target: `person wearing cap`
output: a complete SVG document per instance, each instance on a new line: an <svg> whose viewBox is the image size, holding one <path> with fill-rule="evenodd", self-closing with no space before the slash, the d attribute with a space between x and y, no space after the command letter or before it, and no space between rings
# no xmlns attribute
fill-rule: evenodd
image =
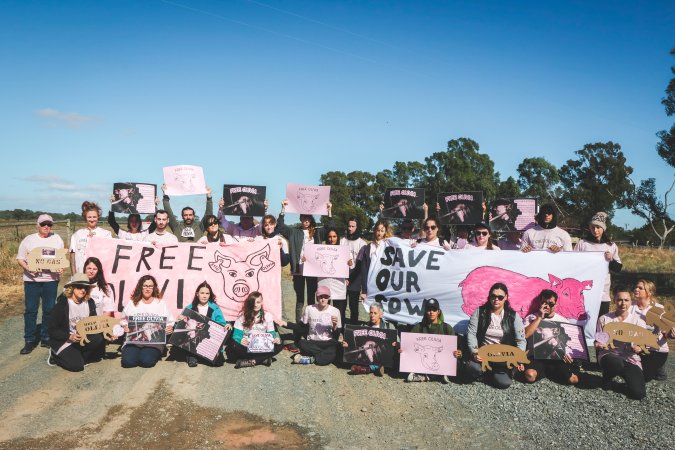
<svg viewBox="0 0 675 450"><path fill-rule="evenodd" d="M295 364L315 364L322 367L331 363L336 359L338 345L337 338L342 327L340 310L329 304L331 297L330 287L321 285L316 290L316 303L307 306L303 313L300 324L291 324L290 328L298 335L303 335L307 337L298 341L300 352L293 355L291 360ZM289 324L284 321L279 323L286 328Z"/></svg>
<svg viewBox="0 0 675 450"><path fill-rule="evenodd" d="M84 262L86 258L86 250L88 243L90 237L97 237L112 238L111 232L98 226L99 220L102 214L101 209L98 204L94 202L84 201L81 206L82 216L86 223L86 228L80 229L73 233L70 240L70 263L71 273L82 273L84 269Z"/></svg>
<svg viewBox="0 0 675 450"><path fill-rule="evenodd" d="M423 306L424 314L422 320L413 326L410 332L415 333L446 335L455 335L454 331L451 325L445 323L443 313L440 307L438 300L434 298L424 299ZM410 372L404 381L408 382L414 382L429 381L438 378L443 384L447 384L449 380L447 376L439 376L419 374ZM455 350L454 354L455 358L461 358L462 354L461 350Z"/></svg>
<svg viewBox="0 0 675 450"><path fill-rule="evenodd" d="M64 249L64 242L60 236L52 232L53 220L49 214L41 214L37 220L37 232L27 236L21 241L16 258L17 262L23 270L24 298L25 305L24 316L24 334L25 346L19 351L22 355L31 353L34 348L41 342L43 347L49 347L49 336L47 328L50 314L55 304L59 279L64 269L52 271L46 269L32 272L29 268L27 258L29 253L36 248ZM42 303L42 325L40 329L40 336L37 335L37 317L41 301Z"/></svg>
<svg viewBox="0 0 675 450"><path fill-rule="evenodd" d="M541 206L539 211L535 218L537 225L525 231L523 235L521 251L526 253L535 250L549 250L554 253L561 251L572 251L572 243L570 235L564 230L557 226L557 212L554 206L550 204L546 204Z"/></svg>
<svg viewBox="0 0 675 450"><path fill-rule="evenodd" d="M573 251L586 252L603 252L605 259L609 262L608 271L603 289L602 298L600 309L598 316L599 317L609 312L610 298L611 272L618 273L622 270L622 265L617 245L610 241L606 233L608 215L603 212L596 212L589 222L587 236L578 242Z"/></svg>
<svg viewBox="0 0 675 450"><path fill-rule="evenodd" d="M169 197L166 193L167 189L166 183L161 186L163 193L163 208L168 215L168 224L172 232L177 238L179 242L196 242L202 236L205 231L205 227L203 221L198 221L194 209L188 206L184 207L181 212L183 222L179 222L172 210ZM206 201L206 206L204 216L209 215L213 215L213 210L212 193L211 188L207 186Z"/></svg>
<svg viewBox="0 0 675 450"><path fill-rule="evenodd" d="M488 224L483 223L479 223L474 226L474 239L465 249L493 250L501 250L493 241L491 237L491 231Z"/></svg>
<svg viewBox="0 0 675 450"><path fill-rule="evenodd" d="M88 334L86 337L89 342L80 343L84 336L79 335L76 330L76 323L84 318L97 315L95 302L89 295L92 286L88 276L82 273L76 273L64 287L63 293L59 298L50 316L49 324L50 364L55 364L69 371L76 372L84 370L85 364L102 359L105 347L105 341L102 333Z"/></svg>
<svg viewBox="0 0 675 450"><path fill-rule="evenodd" d="M469 323L467 336L468 346L472 354L471 359L466 366L467 377L471 382L483 375L482 368L482 359L478 353L478 348L490 344L503 344L515 346L525 352L526 342L524 335L524 328L522 320L510 306L508 299L508 287L499 281L491 286L487 301L472 313ZM496 363L491 363L492 370L488 372L488 379L495 388L505 389L512 385L513 371L508 369L505 363ZM518 364L517 370L521 372L525 369L523 364Z"/></svg>

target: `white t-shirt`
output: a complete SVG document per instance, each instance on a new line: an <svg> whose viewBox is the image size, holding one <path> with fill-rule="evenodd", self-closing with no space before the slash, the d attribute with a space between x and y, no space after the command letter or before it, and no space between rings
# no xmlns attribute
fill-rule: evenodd
<svg viewBox="0 0 675 450"><path fill-rule="evenodd" d="M208 304L203 305L199 304L197 306L197 312L203 316L205 316L206 317L208 313Z"/></svg>
<svg viewBox="0 0 675 450"><path fill-rule="evenodd" d="M58 249L64 249L64 244L62 239L59 235L51 233L48 237L44 238L40 237L39 233L35 233L25 237L20 243L16 259L27 261L27 256L30 251L39 247L44 247ZM55 272L38 272L35 277L32 277L29 272L24 270L23 277L24 281L44 282L59 281L59 273Z"/></svg>
<svg viewBox="0 0 675 450"><path fill-rule="evenodd" d="M655 334L657 338L657 342L659 345L658 352L669 353L668 338L662 334L661 331L669 331L667 330L661 330L657 327L652 327L647 324L647 329L651 330ZM652 308L652 305L647 306L645 309L641 309L637 304L633 304L631 308L631 313L635 314L646 323L646 315L648 311ZM656 302L654 306L664 308L662 304Z"/></svg>
<svg viewBox="0 0 675 450"><path fill-rule="evenodd" d="M149 233L144 239L145 242L164 244L177 243L178 241L177 237L167 230L162 234L157 234L157 232Z"/></svg>
<svg viewBox="0 0 675 450"><path fill-rule="evenodd" d="M619 257L618 248L615 243L610 244L606 243L595 243L584 240L580 240L575 247L573 251L584 252L610 252L612 259L621 264L621 261ZM602 300L604 302L610 302L611 275L608 273L605 282L603 289Z"/></svg>
<svg viewBox="0 0 675 450"><path fill-rule="evenodd" d="M114 312L115 308L114 299L110 296L105 294L98 286L94 286L90 291L90 295L91 299L95 301L96 307L96 312L98 316L104 315L104 313L110 312Z"/></svg>
<svg viewBox="0 0 675 450"><path fill-rule="evenodd" d="M360 249L367 244L364 239L360 238L353 240L349 240L344 238L340 241L340 245L344 245L350 247L350 257L355 265Z"/></svg>
<svg viewBox="0 0 675 450"><path fill-rule="evenodd" d="M267 238L261 235L255 237L255 241L262 240L270 240L270 247L273 249L277 249L281 248L287 255L289 252L288 241L284 237L278 234L270 238ZM281 243L281 246L278 245Z"/></svg>
<svg viewBox="0 0 675 450"><path fill-rule="evenodd" d="M167 304L162 300L154 298L151 303L146 304L141 299L136 306L130 299L126 304L123 311L124 316L129 317L139 315L155 315L161 317L165 317L167 320L167 325L173 325L175 319ZM143 345L149 347L153 347L163 351L164 345L160 344Z"/></svg>
<svg viewBox="0 0 675 450"><path fill-rule="evenodd" d="M323 311L319 310L318 305L314 304L306 307L301 318L302 322L309 325L307 340L326 341L332 339L332 332L333 328L332 323L332 317L337 315L337 328L341 328L341 318L340 311L331 305L328 305Z"/></svg>
<svg viewBox="0 0 675 450"><path fill-rule="evenodd" d="M119 229L118 236L121 240L126 240L140 242L145 241L146 236L150 233L146 230L136 233L132 233L126 230Z"/></svg>
<svg viewBox="0 0 675 450"><path fill-rule="evenodd" d="M491 321L486 331L484 339L485 345L494 344L500 344L504 334L501 323L503 319L504 311L503 309L500 314L495 314L491 312Z"/></svg>
<svg viewBox="0 0 675 450"><path fill-rule="evenodd" d="M309 236L309 230L304 230L303 228L303 236L304 234L302 247L300 253L299 262L297 265L297 274L302 274L303 272L303 268L304 264L302 263L302 259L304 256L304 250L305 244L311 243L315 242L312 240L314 239Z"/></svg>
<svg viewBox="0 0 675 450"><path fill-rule="evenodd" d="M534 250L548 249L551 245L556 245L566 251L572 251L572 245L571 238L567 232L558 227L550 229L544 229L538 225L525 231L522 238L522 245L530 245Z"/></svg>
<svg viewBox="0 0 675 450"><path fill-rule="evenodd" d="M88 302L85 300L78 304L69 298L68 297L69 319L69 330L72 335L76 330L76 325L78 321L84 318L89 317L90 313L89 306Z"/></svg>
<svg viewBox="0 0 675 450"><path fill-rule="evenodd" d="M75 254L75 266L76 272L81 273L83 272L84 264L86 257L86 248L88 243L88 239L90 235L99 237L112 238L111 232L96 226L92 231L87 228L77 230L72 236L70 242L70 252Z"/></svg>
<svg viewBox="0 0 675 450"><path fill-rule="evenodd" d="M546 317L545 317L541 320L544 321L550 321L564 323L569 323L569 321L564 317L556 313L551 317L550 318ZM538 316L535 314L531 314L526 317L523 321L525 327L529 326Z"/></svg>

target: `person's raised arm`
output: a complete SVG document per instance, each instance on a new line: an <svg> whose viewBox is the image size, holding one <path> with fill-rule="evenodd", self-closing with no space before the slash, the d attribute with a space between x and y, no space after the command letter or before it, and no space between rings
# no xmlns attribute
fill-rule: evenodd
<svg viewBox="0 0 675 450"><path fill-rule="evenodd" d="M201 222L203 229L202 231L206 230L206 228L205 219L207 215L213 215L213 210L212 189L208 186L206 186L207 193L206 194L206 205L204 214L203 214Z"/></svg>
<svg viewBox="0 0 675 450"><path fill-rule="evenodd" d="M108 215L107 221L111 228L112 228L116 235L120 235L119 234L120 227L116 220L114 213L111 209Z"/></svg>
<svg viewBox="0 0 675 450"><path fill-rule="evenodd" d="M170 203L170 198L166 193L167 187L164 183L161 188L163 192L163 209L167 212L169 220L169 226L171 231L175 233L178 228L178 223L176 217L171 208Z"/></svg>

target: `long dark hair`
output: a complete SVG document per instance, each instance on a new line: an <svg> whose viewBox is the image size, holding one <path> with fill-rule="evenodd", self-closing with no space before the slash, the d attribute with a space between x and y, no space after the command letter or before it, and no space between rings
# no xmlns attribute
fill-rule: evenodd
<svg viewBox="0 0 675 450"><path fill-rule="evenodd" d="M90 257L85 260L83 267L86 271L86 267L89 263L93 263L98 269L96 277L94 279L96 286L106 295L110 296L110 289L105 279L101 262L98 258L94 257Z"/></svg>
<svg viewBox="0 0 675 450"><path fill-rule="evenodd" d="M493 284L489 290L488 298L482 307L486 308L491 310L492 308L490 301L490 297L493 291L497 289L503 290L508 298L508 288L503 282L498 282ZM504 309L507 310L513 311L507 298L504 303Z"/></svg>
<svg viewBox="0 0 675 450"><path fill-rule="evenodd" d="M308 227L308 230L310 239L313 239L316 229L316 222L313 216L312 215L302 214L300 217L300 221L302 222L304 217L308 218L310 223Z"/></svg>
<svg viewBox="0 0 675 450"><path fill-rule="evenodd" d="M130 233L131 231L131 227L130 223L132 218L136 218L138 221L138 232L142 231L143 225L142 220L140 214L136 213L131 213L127 218L127 229Z"/></svg>
<svg viewBox="0 0 675 450"><path fill-rule="evenodd" d="M211 214L205 216L203 220L205 231L204 235L207 237L207 242L224 242L224 237L223 232L219 226L218 230L214 236L209 231L209 226L213 224L219 224L217 217Z"/></svg>
<svg viewBox="0 0 675 450"><path fill-rule="evenodd" d="M131 300L133 301L134 305L138 304L142 297L142 286L145 281L150 280L154 283L154 287L152 295L153 298L161 299L162 295L158 288L158 284L155 278L151 275L144 275L138 280L137 284L131 294Z"/></svg>
<svg viewBox="0 0 675 450"><path fill-rule="evenodd" d="M262 297L262 293L255 291L249 294L244 303L243 312L244 319L243 324L244 329L250 329L256 321L257 317L264 317L264 309L261 305L261 309L257 314L254 309L256 300Z"/></svg>
<svg viewBox="0 0 675 450"><path fill-rule="evenodd" d="M199 291L204 287L209 289L210 295L208 301L213 302L217 299L211 287L208 282L204 281L197 286L192 303L192 309L197 311L197 306L200 304L199 299Z"/></svg>
<svg viewBox="0 0 675 450"><path fill-rule="evenodd" d="M325 237L326 235L326 242L324 242L328 245L332 245L334 244L329 244L328 239L328 235L330 232L334 232L336 234L337 238L337 240L335 244L333 245L340 245L340 236L336 228L334 227L328 227L326 230Z"/></svg>

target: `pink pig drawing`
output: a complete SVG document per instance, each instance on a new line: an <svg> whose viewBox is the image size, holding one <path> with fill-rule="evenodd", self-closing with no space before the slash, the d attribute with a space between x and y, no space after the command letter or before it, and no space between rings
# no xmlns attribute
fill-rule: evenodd
<svg viewBox="0 0 675 450"><path fill-rule="evenodd" d="M568 319L585 320L587 316L584 300L584 291L592 288L593 280L580 281L573 278L566 278L562 279L552 274L548 274L549 280L526 276L519 273L500 268L488 266L484 266L474 269L459 285L462 290L463 305L462 309L467 315L471 315L478 307L485 303L488 297L490 288L494 283L501 282L507 286L509 304L523 318L534 311L532 303L542 290L549 289L558 294L557 313Z"/></svg>

